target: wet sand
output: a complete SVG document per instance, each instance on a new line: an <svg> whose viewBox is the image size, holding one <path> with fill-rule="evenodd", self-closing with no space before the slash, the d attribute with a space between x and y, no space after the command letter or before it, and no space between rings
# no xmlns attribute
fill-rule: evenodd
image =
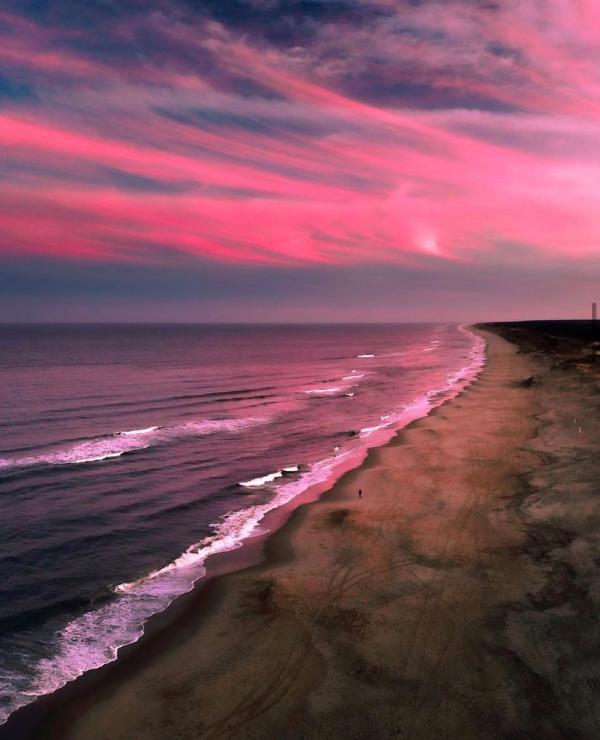
<svg viewBox="0 0 600 740"><path fill-rule="evenodd" d="M160 634L152 644L103 671L101 679L71 694L44 714L34 737L86 740L216 738L596 738L600 736L600 495L600 394L596 374L558 365L547 353L534 347L520 353L515 345L487 331L489 363L478 380L460 396L398 434L390 444L371 452L362 467L345 475L320 501L301 507L267 543L265 562L215 580L189 606L187 616Z"/></svg>

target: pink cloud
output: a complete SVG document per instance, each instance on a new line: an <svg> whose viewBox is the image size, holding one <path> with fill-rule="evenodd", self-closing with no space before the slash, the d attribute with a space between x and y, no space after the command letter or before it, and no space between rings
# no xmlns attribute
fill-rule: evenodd
<svg viewBox="0 0 600 740"><path fill-rule="evenodd" d="M11 16L11 33L0 39L0 59L26 74L41 75L54 81L44 100L11 101L0 113L0 139L11 174L0 188L0 249L10 253L60 255L90 259L148 261L170 249L222 261L277 264L344 264L415 261L423 255L443 261L483 261L504 243L522 244L542 255L567 255L577 260L597 253L600 236L597 214L600 163L581 149L582 135L591 149L600 146L598 73L585 54L600 48L600 13L591 2L566 3L550 0L542 14L533 1L509 2L496 14L461 3L423 4L337 34L334 24L322 26L309 49L282 49L206 21L200 29L177 20L161 25L153 16L145 22L169 44L187 52L188 64L159 65L148 59L122 67L73 51L61 35ZM273 95L244 95L219 84L224 78L251 80ZM440 109L411 105L401 86L425 87ZM361 74L383 90L398 90L396 102L381 91L383 103L357 92ZM483 99L481 111L442 102L458 93L471 100ZM209 53L214 66L200 65L201 52ZM64 92L60 79L81 86Z"/></svg>

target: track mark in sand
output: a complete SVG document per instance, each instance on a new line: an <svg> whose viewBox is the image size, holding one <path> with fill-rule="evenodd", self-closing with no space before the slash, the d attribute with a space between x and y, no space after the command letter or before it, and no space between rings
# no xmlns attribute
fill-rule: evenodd
<svg viewBox="0 0 600 740"><path fill-rule="evenodd" d="M287 654L284 660L274 666L271 672L251 689L234 708L220 719L202 728L199 736L210 740L229 735L263 714L282 699L296 679L309 651L311 633L313 628L308 609L303 618L299 621ZM331 588L342 569L341 565L330 577L327 588Z"/></svg>
<svg viewBox="0 0 600 740"><path fill-rule="evenodd" d="M438 693L437 701L438 707L444 703L450 683L450 677L444 667L448 665L453 651L456 628L452 627L453 619L448 610L443 611L443 619L451 625L448 631L448 637L443 642L444 647L435 656L429 672L427 648L431 643L442 616L442 609L446 595L454 591L457 584L463 582L463 571L457 572L455 568L449 569L444 568L435 588L425 593L421 607L418 612L413 630L413 635L405 661L404 674L405 680L417 680L417 687L408 708L408 727L406 727L406 718L399 724L405 724L405 731L409 737L417 737L422 721L423 711L432 698L427 691L428 680L432 675L438 683L443 673L446 678L441 681L447 687L444 693ZM473 491L465 500L448 531L441 553L436 558L442 562L452 560L452 551L457 549L464 540L473 539L478 540L477 527L469 528L470 522L476 520L482 511L481 496L477 491ZM469 564L469 570L475 572L480 566L480 546L476 544L474 562ZM414 676L408 675L412 667L414 671ZM398 707L403 704L399 700Z"/></svg>
<svg viewBox="0 0 600 740"><path fill-rule="evenodd" d="M338 607L343 596L375 576L383 574L413 564L413 560L404 558L378 568L366 569L356 572L354 567L341 565L333 572L324 588L324 595L316 607L307 607L295 630L289 649L285 658L244 696L233 709L221 718L200 730L199 739L208 740L230 736L269 711L283 699L300 675L303 666L313 646L313 637L315 629L319 627L325 613Z"/></svg>
<svg viewBox="0 0 600 740"><path fill-rule="evenodd" d="M431 665L430 673L435 676L436 684L435 695L428 694L423 677L427 667L424 652L419 673L421 677L415 697L414 710L411 714L410 736L416 736L421 729L426 736L432 713L423 715L433 700L434 706L433 714L437 715L440 708L448 701L453 679L451 668L459 629L455 620L446 612L443 617L450 623L442 649L438 651ZM466 517L462 518L462 525L454 534L455 543L463 534L475 541L475 556L467 569L471 597L468 602L473 602L473 597L477 598L476 591L480 591L484 588L477 578L471 583L470 578L476 575L481 565L481 542L477 525L465 535L466 528L471 521L476 521L483 510L479 493L474 495ZM442 607L446 593L455 589L452 576L449 572L442 581L431 612L434 615L439 614ZM435 618L430 622L430 629L427 634L427 643L434 636ZM462 569L457 575L454 581L460 581L466 570Z"/></svg>

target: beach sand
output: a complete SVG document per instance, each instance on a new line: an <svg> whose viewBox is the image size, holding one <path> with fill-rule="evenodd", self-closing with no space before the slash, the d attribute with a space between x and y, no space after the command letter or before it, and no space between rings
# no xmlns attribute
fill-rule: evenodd
<svg viewBox="0 0 600 740"><path fill-rule="evenodd" d="M194 602L194 612L162 632L153 646L108 668L100 679L48 711L33 736L83 740L152 740L204 738L551 738L600 737L600 490L597 484L600 461L600 399L596 376L557 366L542 351L518 352L517 346L487 331L489 361L480 378L461 395L399 433L390 444L370 452L363 466L349 473L317 502L300 507L267 543L264 563L213 580Z"/></svg>

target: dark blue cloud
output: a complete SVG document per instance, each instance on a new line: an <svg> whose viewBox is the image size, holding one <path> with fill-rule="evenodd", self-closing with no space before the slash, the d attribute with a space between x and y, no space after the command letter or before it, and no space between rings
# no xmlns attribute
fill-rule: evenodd
<svg viewBox="0 0 600 740"><path fill-rule="evenodd" d="M491 95L486 96L465 90L448 88L444 83L440 84L432 80L431 84L411 82L407 79L410 75L404 70L398 69L396 80L382 80L375 70L367 70L361 75L341 80L341 87L348 95L372 104L388 106L401 105L407 108L415 108L425 110L442 110L450 108L473 109L494 112L516 112L521 110L521 106L511 105ZM389 72L386 77L390 78Z"/></svg>
<svg viewBox="0 0 600 740"><path fill-rule="evenodd" d="M172 182L161 180L157 178L146 177L119 169L106 167L96 169L97 174L93 177L95 183L104 181L108 184L113 185L121 189L129 191L147 193L167 193L172 194L190 192L197 188L196 184L183 181L177 182Z"/></svg>
<svg viewBox="0 0 600 740"><path fill-rule="evenodd" d="M9 155L4 161L0 161L0 177L7 181L29 181L33 179L48 180L55 180L65 183L96 188L97 186L112 187L128 192L176 194L197 191L199 184L187 181L165 181L157 178L147 177L128 172L124 169L80 164L79 170L74 170L70 161L63 168L58 161L51 166L45 166L39 163L30 163L25 170L20 162L12 162Z"/></svg>
<svg viewBox="0 0 600 740"><path fill-rule="evenodd" d="M12 78L5 73L0 73L0 106L5 100L16 101L33 101L37 96L34 87L26 82L15 77Z"/></svg>
<svg viewBox="0 0 600 740"><path fill-rule="evenodd" d="M268 136L284 137L288 135L300 135L314 137L324 136L338 131L341 124L328 120L303 119L299 117L276 115L258 114L250 115L227 110L207 107L182 110L173 110L158 106L153 110L168 119L207 130L221 131L225 128L230 129L247 131Z"/></svg>
<svg viewBox="0 0 600 740"><path fill-rule="evenodd" d="M378 17L389 15L391 11L355 0L230 0L226 2L222 0L185 0L185 4L197 12L204 13L234 30L250 33L257 38L279 46L295 46L308 44L313 40L321 25L327 23L335 23L344 26L357 26L369 22Z"/></svg>
<svg viewBox="0 0 600 740"><path fill-rule="evenodd" d="M62 0L58 3L47 0L7 0L15 14L26 18L53 32L54 50L65 50L105 66L115 72L142 69L147 71L147 84L152 84L152 69L200 73L216 90L236 96L284 100L286 95L259 79L251 70L231 69L220 53L216 53L206 44L187 44L168 32L181 25L202 41L214 31L207 30L207 21L217 21L234 37L242 38L255 47L283 51L298 49L307 56L305 63L317 77L331 65L337 70L325 83L357 99L370 103L430 109L461 107L495 111L514 110L492 93L486 96L437 84L435 72L423 75L423 59L397 60L392 52L379 49L377 39L388 23L397 42L425 41L432 47L451 48L453 42L444 29L416 27L408 12L420 6L442 7L438 0L420 3L401 0L395 5L379 6L365 0L159 0L118 2L114 0ZM76 84L63 76L53 81L51 72L41 74L14 68L0 78L0 98L31 96ZM365 29L372 30L372 48L345 48L343 39ZM489 43L486 51L497 58L518 61L518 52L498 43ZM477 75L477 70L466 70L450 62L446 74L459 82L464 75ZM477 0L457 0L454 5L473 5L493 13L497 6ZM248 119L246 123L249 130L262 124ZM348 56L354 57L353 64L344 68ZM324 33L330 39L326 45L322 43ZM102 86L101 76L92 84ZM338 48L336 37L343 41ZM208 114L204 122L211 124Z"/></svg>

